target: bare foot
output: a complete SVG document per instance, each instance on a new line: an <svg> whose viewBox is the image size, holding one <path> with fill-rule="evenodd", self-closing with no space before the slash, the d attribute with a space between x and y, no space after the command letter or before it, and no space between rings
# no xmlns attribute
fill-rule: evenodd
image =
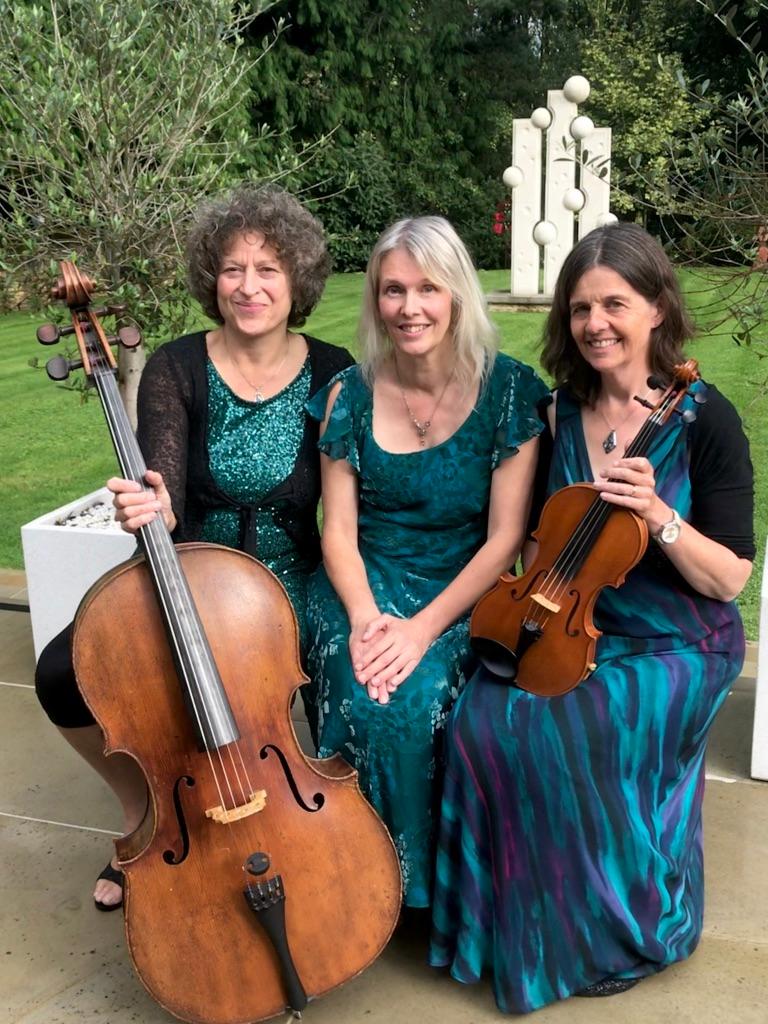
<svg viewBox="0 0 768 1024"><path fill-rule="evenodd" d="M123 897L123 893L122 886L114 882L107 879L99 878L96 883L93 894L94 901L105 906L117 906L122 903ZM110 861L111 866L116 870L120 870L116 855Z"/></svg>

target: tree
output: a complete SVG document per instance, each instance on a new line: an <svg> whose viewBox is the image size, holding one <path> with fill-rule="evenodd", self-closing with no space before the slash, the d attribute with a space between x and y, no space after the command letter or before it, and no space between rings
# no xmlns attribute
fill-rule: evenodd
<svg viewBox="0 0 768 1024"><path fill-rule="evenodd" d="M260 66L253 94L253 123L264 121L285 129L295 144L307 145L317 134L334 132L333 144L316 152L313 161L285 179L300 192L312 178L318 213L328 229L337 269L361 269L380 230L397 215L439 213L454 221L480 261L501 262L502 254L491 231L492 215L501 186L499 176L504 163L500 161L490 183L486 157L492 124L475 45L478 5L459 0L348 0L323 5L315 0L282 0L251 31L265 33L275 12L286 18L286 30ZM264 149L262 159L272 159Z"/></svg>
<svg viewBox="0 0 768 1024"><path fill-rule="evenodd" d="M726 98L711 92L708 81L688 82L692 98L702 113L702 128L692 131L684 147L687 157L684 169L673 163L666 191L670 211L666 223L676 252L687 259L719 267L715 280L720 289L720 305L711 312L716 320L737 322L731 334L737 344L751 347L760 360L768 356L768 207L768 56L760 49L761 31L768 15L768 2L761 0L743 6L741 10L717 0L695 0L738 44L747 66L742 90ZM675 150L670 144L670 156L675 158ZM768 390L768 378L760 390Z"/></svg>
<svg viewBox="0 0 768 1024"><path fill-rule="evenodd" d="M672 167L670 152L680 148L677 144L706 121L706 113L692 99L680 80L681 58L674 48L676 35L669 23L669 0L593 0L591 25L586 10L582 14L582 69L592 86L588 110L595 121L612 127L611 207L616 212L647 222L666 212L666 181ZM678 170L685 172L686 158L678 156Z"/></svg>
<svg viewBox="0 0 768 1024"><path fill-rule="evenodd" d="M263 9L224 0L144 0L140 5L114 0L49 0L45 5L0 1L0 118L7 127L0 150L0 177L5 218L0 246L0 270L5 302L48 289L53 261L74 256L114 300L126 303L149 339L166 338L178 328L186 312L179 243L191 211L203 196L248 173L253 150L270 132L263 126L255 137L248 120L248 77L271 43L247 46L244 33Z"/></svg>

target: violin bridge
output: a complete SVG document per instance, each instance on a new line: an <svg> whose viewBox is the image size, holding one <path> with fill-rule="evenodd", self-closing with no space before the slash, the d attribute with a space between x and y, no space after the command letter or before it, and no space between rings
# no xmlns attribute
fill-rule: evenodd
<svg viewBox="0 0 768 1024"><path fill-rule="evenodd" d="M229 809L221 806L210 808L205 811L206 817L210 818L219 823L230 823L247 817L262 810L266 803L266 790L259 790L250 794L248 802L243 805Z"/></svg>
<svg viewBox="0 0 768 1024"><path fill-rule="evenodd" d="M559 605L553 602L540 593L531 594L531 600L536 602L547 610L552 613L557 613L562 609Z"/></svg>

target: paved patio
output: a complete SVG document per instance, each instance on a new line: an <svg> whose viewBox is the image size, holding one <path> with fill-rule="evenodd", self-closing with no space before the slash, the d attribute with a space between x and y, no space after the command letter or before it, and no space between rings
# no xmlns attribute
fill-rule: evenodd
<svg viewBox="0 0 768 1024"><path fill-rule="evenodd" d="M167 1024L173 1019L149 998L134 974L127 958L121 914L97 914L89 898L94 878L107 859L119 819L108 791L46 722L32 690L34 661L28 614L14 609L0 611L0 895L0 1024L71 1024L83 1021L110 1024ZM603 1000L572 999L536 1013L537 1024L768 1024L768 784L750 781L748 772L754 699L755 652L751 649L745 671L728 698L714 728L709 750L705 818L707 901L704 938L692 960L645 981L627 994ZM378 962L360 978L306 1009L307 1024L488 1024L505 1019L496 1010L488 983L466 988L424 965L425 936L398 933ZM0 604L25 602L23 574L0 571Z"/></svg>

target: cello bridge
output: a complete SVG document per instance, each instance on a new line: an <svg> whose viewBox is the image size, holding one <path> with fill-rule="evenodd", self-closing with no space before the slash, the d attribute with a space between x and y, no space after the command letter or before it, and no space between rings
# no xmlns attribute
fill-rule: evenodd
<svg viewBox="0 0 768 1024"><path fill-rule="evenodd" d="M531 600L534 601L547 610L552 613L557 613L561 611L561 606L550 600L540 593L531 594Z"/></svg>
<svg viewBox="0 0 768 1024"><path fill-rule="evenodd" d="M230 823L247 817L262 810L266 803L266 790L259 790L250 795L247 803L231 808L226 808L218 806L206 809L205 816L220 823Z"/></svg>

